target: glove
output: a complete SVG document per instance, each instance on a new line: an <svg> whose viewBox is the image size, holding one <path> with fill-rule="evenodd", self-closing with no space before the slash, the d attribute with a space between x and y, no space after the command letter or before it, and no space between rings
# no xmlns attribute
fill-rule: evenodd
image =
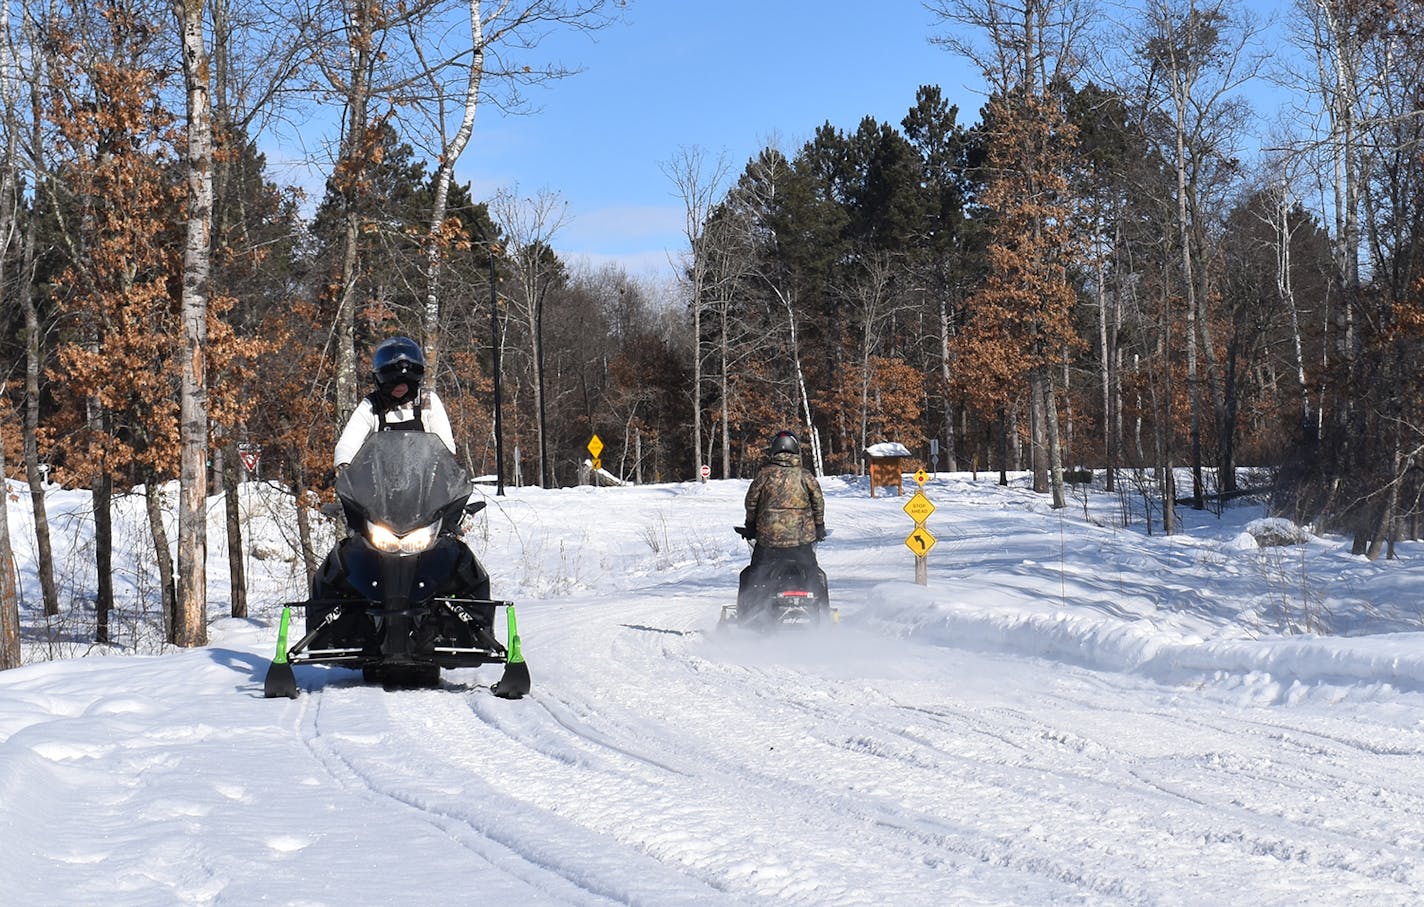
<svg viewBox="0 0 1424 907"><path fill-rule="evenodd" d="M818 523L815 528L816 532L816 542L824 541L827 536L826 528L824 524Z"/></svg>

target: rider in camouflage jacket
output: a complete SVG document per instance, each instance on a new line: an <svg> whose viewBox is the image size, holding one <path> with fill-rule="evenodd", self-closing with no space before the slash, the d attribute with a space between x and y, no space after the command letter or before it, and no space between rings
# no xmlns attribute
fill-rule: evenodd
<svg viewBox="0 0 1424 907"><path fill-rule="evenodd" d="M758 473L745 496L746 526L754 531L758 547L787 548L809 544L824 538L824 500L818 481L808 470L802 468L799 450L779 450L777 443L784 435L791 440L780 445L787 448L795 442L795 437L786 431L773 440L769 462Z"/></svg>

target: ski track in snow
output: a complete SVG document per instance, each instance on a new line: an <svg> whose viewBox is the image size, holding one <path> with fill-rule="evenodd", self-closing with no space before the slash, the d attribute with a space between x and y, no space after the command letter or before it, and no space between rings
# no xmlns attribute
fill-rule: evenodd
<svg viewBox="0 0 1424 907"><path fill-rule="evenodd" d="M523 573L541 593L518 607L534 692L516 703L491 695L497 667L446 672L440 689L385 693L346 670L299 667L299 700L261 700L262 657L223 648L156 659L85 659L0 675L0 801L0 827L39 838L11 852L19 875L0 878L0 903L34 903L181 904L499 903L541 905L1183 905L1411 905L1424 902L1424 674L1388 650L1281 656L1282 678L1251 669L1253 634L1230 623L1253 600L1281 596L1264 557L1232 557L1203 539L1157 540L1068 523L1029 495L961 482L937 491L935 581L929 590L909 585L901 498L865 500L851 484L827 480L833 536L820 555L843 619L837 626L767 637L715 631L718 607L731 601L746 549L710 529L738 522L741 484L652 488L624 510L602 495L598 522L536 490L501 515L548 565L502 563L481 551L493 575ZM269 645L270 630L258 625L232 631L253 650ZM648 547L630 559L607 540L633 537ZM572 522L579 544L558 541ZM1361 664L1386 666L1373 682Z"/></svg>
<svg viewBox="0 0 1424 907"><path fill-rule="evenodd" d="M581 639L607 633L611 649L579 675L598 674L599 686L537 681L532 699L512 706L479 690L382 696L400 752L421 751L420 789L447 775L454 790L498 764L498 792L480 791L479 801L503 805L471 827L529 862L554 861L558 873L589 895L623 903L773 902L833 905L879 903L890 890L906 904L987 903L977 891L1014 891L1012 903L1221 904L1240 893L1220 879L1263 879L1255 904L1299 904L1329 885L1340 903L1408 903L1418 889L1417 837L1400 839L1391 829L1424 829L1424 802L1400 760L1418 757L1422 740L1369 743L1400 736L1387 727L1374 739L1355 726L1317 728L1309 716L1298 726L1265 709L1259 722L1234 718L1220 702L1142 685L1141 707L1098 723L1097 675L1052 664L1034 667L1050 694L1010 707L984 702L990 691L974 688L966 699L945 695L976 669L1007 672L995 659L904 643L892 650L905 691L820 673L811 638L796 641L801 663L777 663L779 640L704 637L683 627L687 604L663 605L631 627L621 606L577 602L578 620L548 621L538 640L545 655L578 653ZM630 890L617 870L603 884L591 854L622 850L614 864L649 861L663 870L645 874L650 888ZM358 771L374 788L410 774L380 760ZM855 629L842 626L828 648L852 662L859 657ZM423 798L381 787L383 794L410 804ZM1215 869L1197 880L1191 866L1209 859ZM1377 826L1356 819L1365 805L1376 814Z"/></svg>

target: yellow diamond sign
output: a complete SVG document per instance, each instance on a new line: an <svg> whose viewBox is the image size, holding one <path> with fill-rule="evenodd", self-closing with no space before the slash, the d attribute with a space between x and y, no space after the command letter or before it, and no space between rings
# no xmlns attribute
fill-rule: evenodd
<svg viewBox="0 0 1424 907"><path fill-rule="evenodd" d="M604 448L604 444L596 433L594 434L587 446L587 448L593 458L598 458L601 452Z"/></svg>
<svg viewBox="0 0 1424 907"><path fill-rule="evenodd" d="M935 509L935 505L921 492L917 490L903 507L904 511L914 519L917 524L922 524Z"/></svg>
<svg viewBox="0 0 1424 907"><path fill-rule="evenodd" d="M921 526L917 526L905 540L905 544L918 556L925 556L935 544L937 540L929 531Z"/></svg>
<svg viewBox="0 0 1424 907"><path fill-rule="evenodd" d="M925 484L929 477L928 473L921 467L913 476L916 482L921 486Z"/></svg>

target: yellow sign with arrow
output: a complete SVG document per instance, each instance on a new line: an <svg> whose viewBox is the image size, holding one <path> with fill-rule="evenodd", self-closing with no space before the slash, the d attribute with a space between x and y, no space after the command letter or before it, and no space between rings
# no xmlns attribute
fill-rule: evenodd
<svg viewBox="0 0 1424 907"><path fill-rule="evenodd" d="M905 540L906 545L917 557L924 557L934 546L937 540L926 528L918 525Z"/></svg>

